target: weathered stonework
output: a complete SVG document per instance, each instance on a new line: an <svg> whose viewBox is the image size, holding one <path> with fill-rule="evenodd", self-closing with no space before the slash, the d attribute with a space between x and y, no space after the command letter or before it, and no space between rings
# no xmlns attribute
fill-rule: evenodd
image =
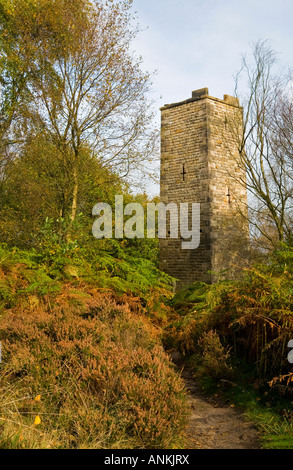
<svg viewBox="0 0 293 470"><path fill-rule="evenodd" d="M245 212L247 197L245 185L245 173L239 164L239 139L242 123L242 109L237 98L225 95L223 100L209 96L208 89L204 88L193 92L191 98L181 102L163 106L161 110L161 201L166 204L173 202L178 203L201 203L201 237L199 249L191 250L182 250L180 239L160 239L160 269L178 279L178 288L198 280L210 283L216 281L220 272L227 269L227 278L235 277L247 255L248 245L248 222L240 212Z"/></svg>

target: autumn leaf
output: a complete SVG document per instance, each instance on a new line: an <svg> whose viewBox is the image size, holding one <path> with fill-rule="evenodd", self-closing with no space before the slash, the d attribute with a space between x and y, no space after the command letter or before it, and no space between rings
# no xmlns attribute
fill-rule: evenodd
<svg viewBox="0 0 293 470"><path fill-rule="evenodd" d="M41 423L41 419L39 415L37 416L36 417L34 423L36 426L40 424Z"/></svg>

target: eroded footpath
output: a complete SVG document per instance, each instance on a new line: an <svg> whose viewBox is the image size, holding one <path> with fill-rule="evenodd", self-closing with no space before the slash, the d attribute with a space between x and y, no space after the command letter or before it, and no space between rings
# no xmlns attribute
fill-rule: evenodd
<svg viewBox="0 0 293 470"><path fill-rule="evenodd" d="M187 447L190 449L261 449L260 445L258 432L252 423L248 422L243 414L239 411L215 397L208 397L203 394L197 385L191 373L187 370L183 370L181 375L185 381L189 396L191 412L187 429Z"/></svg>

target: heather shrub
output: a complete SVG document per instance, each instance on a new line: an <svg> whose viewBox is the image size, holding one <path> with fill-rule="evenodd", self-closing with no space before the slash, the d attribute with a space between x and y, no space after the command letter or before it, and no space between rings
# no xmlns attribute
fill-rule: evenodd
<svg viewBox="0 0 293 470"><path fill-rule="evenodd" d="M198 342L198 347L201 353L201 356L198 367L197 372L200 376L208 376L214 379L225 379L230 378L233 374L233 370L230 361L230 348L225 347L222 343L217 332L210 330L212 331L205 332L201 337Z"/></svg>
<svg viewBox="0 0 293 470"><path fill-rule="evenodd" d="M39 303L28 303L13 309L5 314L1 321L0 337L3 347L3 361L0 368L0 394L10 396L0 404L1 423L0 432L0 447L43 448L170 448L180 444L186 416L186 403L183 383L171 364L160 343L157 330L142 316L134 313L126 300L117 302L109 291L92 291L90 295L82 292L73 294L76 301L72 306L72 292L64 290L52 304L48 298L42 297Z"/></svg>

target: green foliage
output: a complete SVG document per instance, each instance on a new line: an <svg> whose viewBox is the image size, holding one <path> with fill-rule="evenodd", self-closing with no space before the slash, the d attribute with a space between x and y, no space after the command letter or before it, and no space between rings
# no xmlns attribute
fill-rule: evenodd
<svg viewBox="0 0 293 470"><path fill-rule="evenodd" d="M221 388L221 393L225 400L243 410L246 418L255 425L259 432L260 442L261 448L268 449L293 449L293 437L292 402L275 394L274 390L264 391L257 387L257 382L252 382L251 371L247 371L244 364L242 369L238 366L238 370L232 381L226 381L226 388ZM219 394L219 388L216 388Z"/></svg>
<svg viewBox="0 0 293 470"><path fill-rule="evenodd" d="M201 282L197 282L181 290L169 301L169 305L175 309L181 315L185 315L191 310L193 311L194 309L199 310L206 306L207 295L208 295L211 287L206 284Z"/></svg>
<svg viewBox="0 0 293 470"><path fill-rule="evenodd" d="M115 198L115 194L126 191L126 187L118 179L116 174L104 168L97 158L93 158L87 148L83 148L79 157L79 196L78 213L83 219L83 224L78 221L71 227L70 222L70 212L72 201L72 185L70 168L66 168L66 164L70 166L67 159L65 164L63 154L52 145L48 136L39 134L29 136L17 157L6 164L6 176L0 184L0 193L2 204L0 210L0 241L7 243L11 246L18 246L26 249L35 248L41 248L40 243L46 236L50 238L50 242L61 240L69 236L69 230L76 232L82 228L89 234L92 221L91 215L93 206L100 201L112 204Z"/></svg>
<svg viewBox="0 0 293 470"><path fill-rule="evenodd" d="M284 373L289 370L286 347L288 342L293 336L293 292L292 249L283 247L281 251L275 253L268 264L255 267L246 270L241 281L222 282L212 286L204 286L197 284L172 299L172 306L179 306L179 312L185 312L184 321L184 327L186 327L186 319L196 324L194 329L193 346L195 348L198 340L203 332L215 330L226 344L231 347L235 356L254 363L259 375L266 379L272 379L274 375Z"/></svg>
<svg viewBox="0 0 293 470"><path fill-rule="evenodd" d="M220 340L219 336L216 332L211 330L203 334L198 342L197 346L201 354L201 356L197 370L197 374L201 377L208 376L215 380L222 379L227 379L233 377L233 369L231 365L230 348L224 347Z"/></svg>
<svg viewBox="0 0 293 470"><path fill-rule="evenodd" d="M76 240L72 241L62 238L63 231L57 233L54 228L52 237L40 241L42 251L25 251L17 249L10 250L0 245L0 297L2 306L8 307L16 302L19 297L29 293L44 295L60 291L61 286L64 281L79 283L83 282L103 288L114 289L118 294L129 293L140 296L145 305L156 295L171 296L172 279L160 271L148 260L127 256L121 248L118 242L109 240L104 246L100 246L98 242L87 251L85 247L81 249ZM47 221L45 233L49 233L46 229L51 228L51 222ZM62 227L64 221L60 221Z"/></svg>

